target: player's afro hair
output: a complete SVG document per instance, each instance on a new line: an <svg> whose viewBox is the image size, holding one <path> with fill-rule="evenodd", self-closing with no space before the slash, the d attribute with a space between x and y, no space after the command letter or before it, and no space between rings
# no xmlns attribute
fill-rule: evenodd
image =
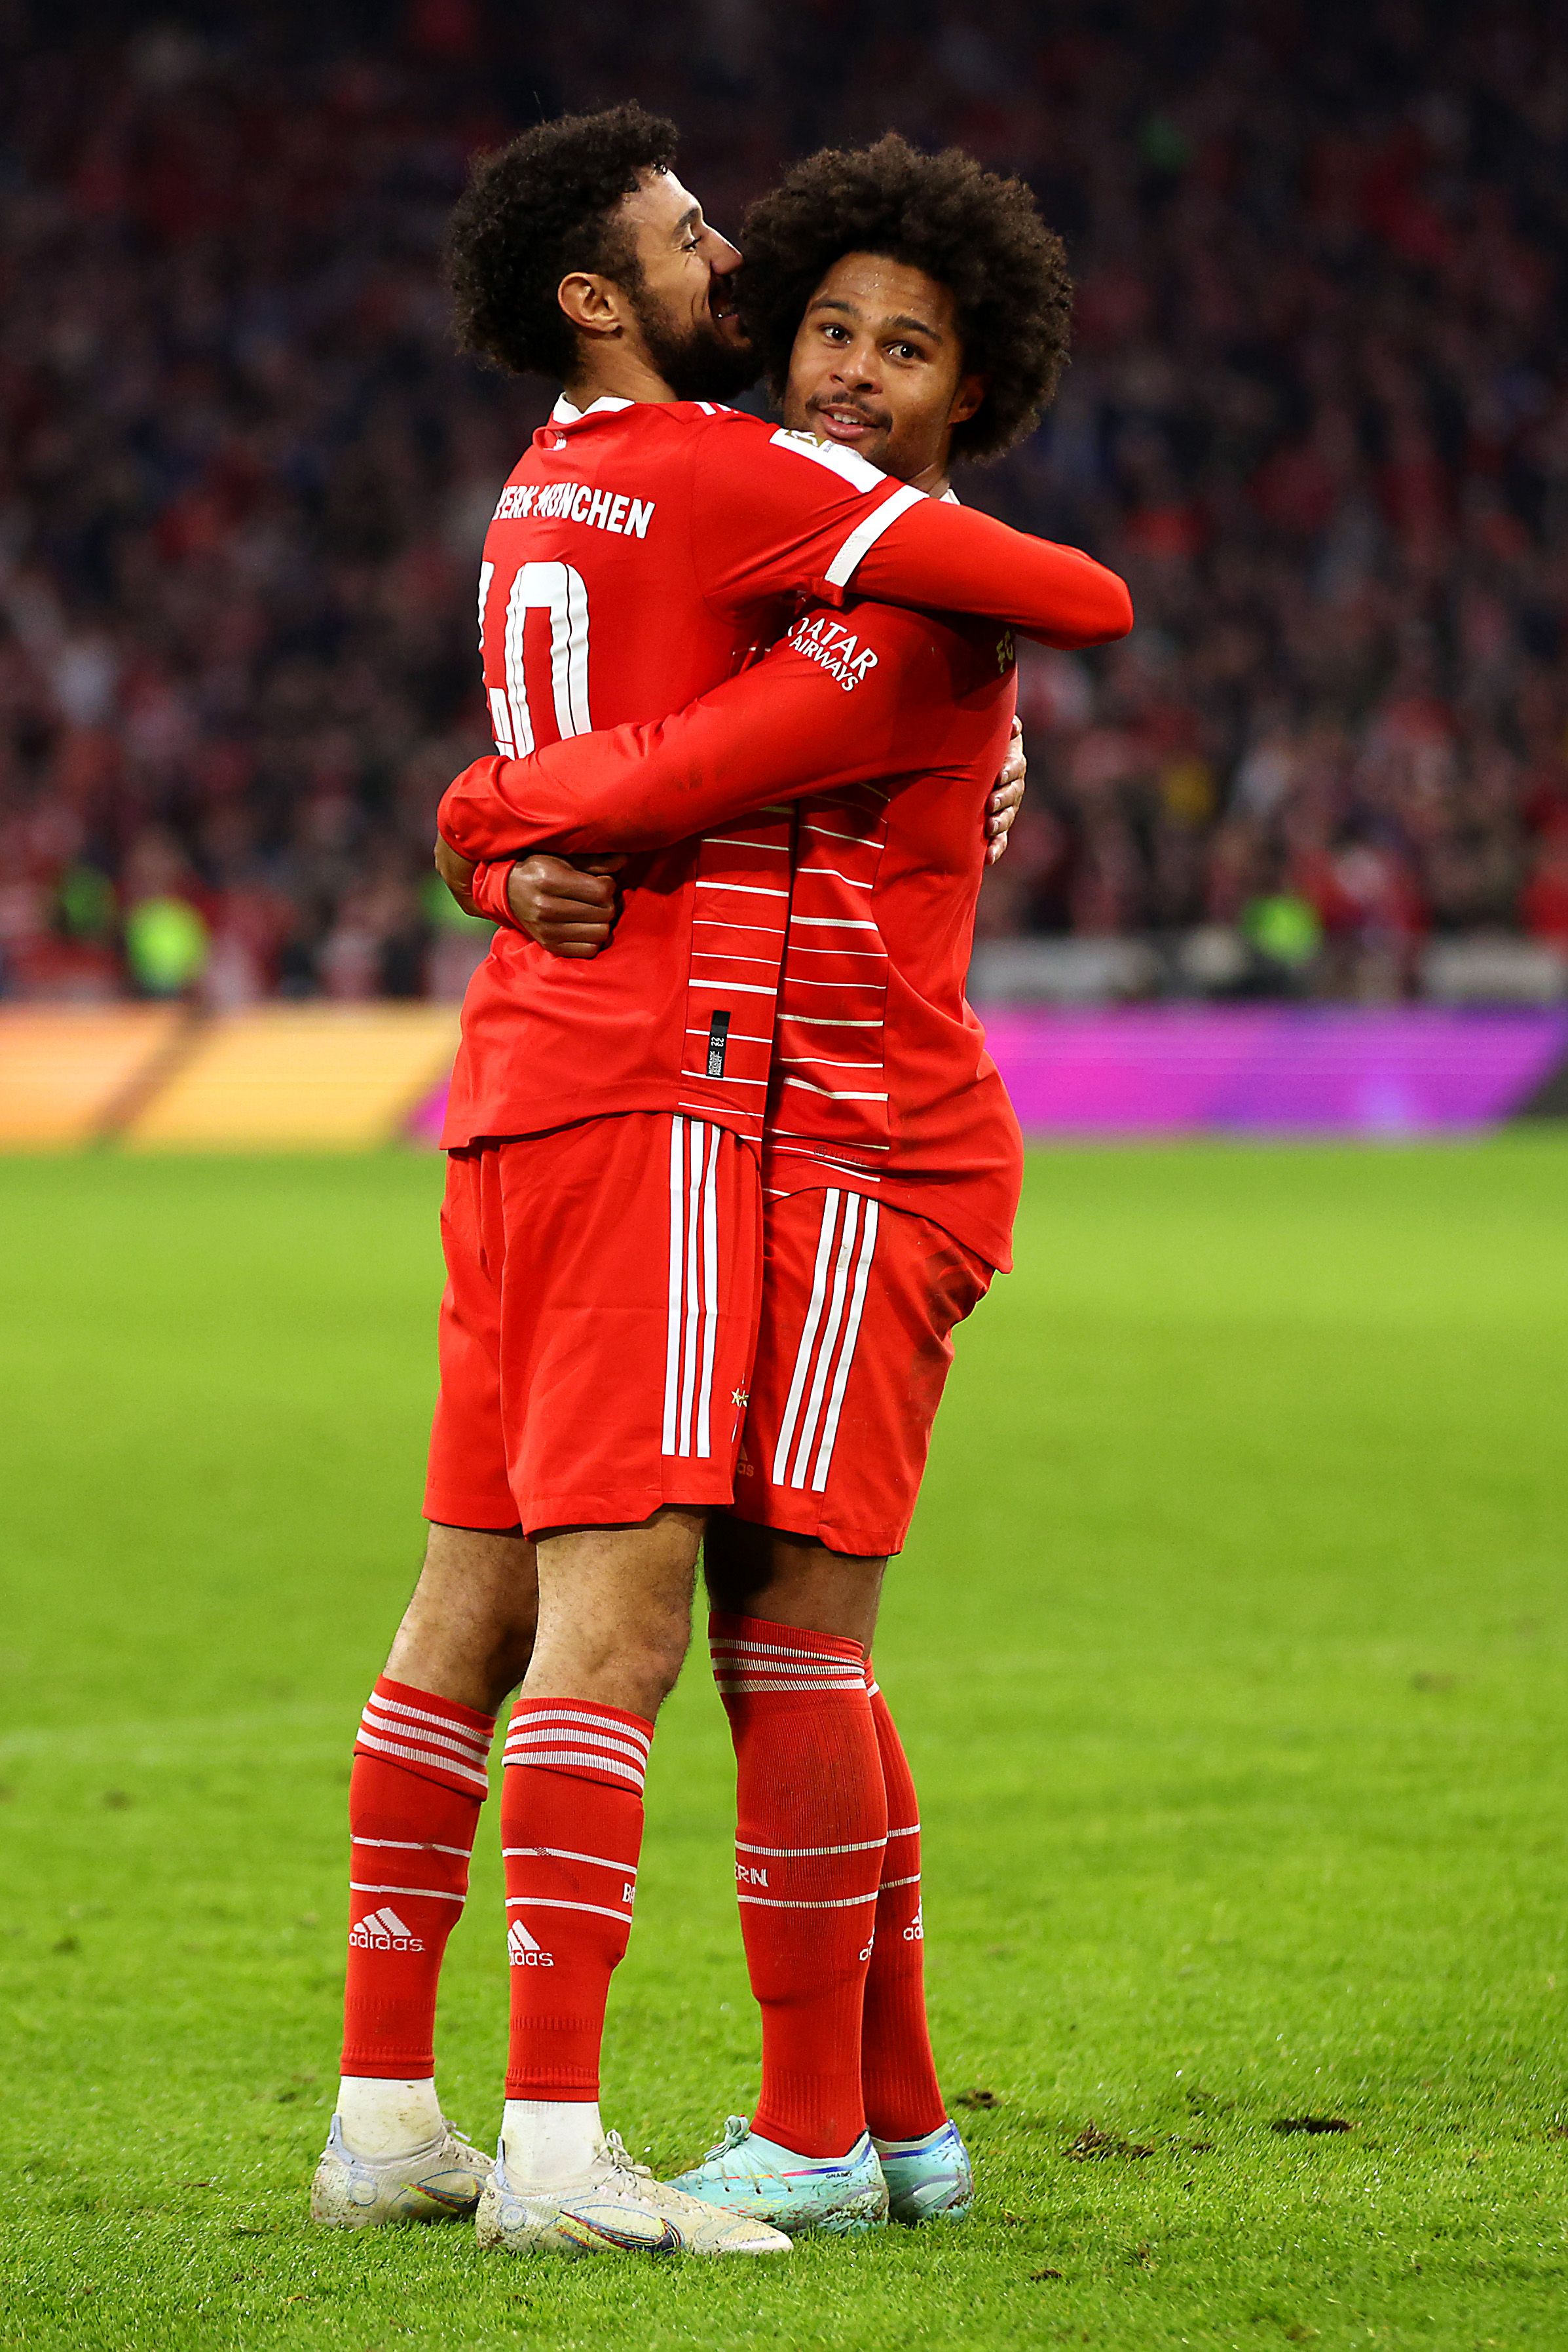
<svg viewBox="0 0 1568 2352"><path fill-rule="evenodd" d="M1043 224L1029 185L988 173L958 148L928 156L893 132L863 150L823 150L800 163L747 214L742 238L745 263L737 281L740 319L775 394L783 395L795 334L812 295L831 268L846 254L866 251L918 268L949 290L956 305L966 370L984 375L988 391L977 412L954 430L954 454L975 460L1001 455L1031 430L1054 393L1071 338L1071 284L1061 240Z"/></svg>
<svg viewBox="0 0 1568 2352"><path fill-rule="evenodd" d="M567 116L534 127L500 150L480 158L451 219L446 246L447 278L455 299L456 335L461 348L511 373L535 373L559 379L572 372L575 335L556 298L560 279L574 269L601 272L635 293L643 278L629 232L613 215L622 198L635 193L643 173L671 169L679 140L674 124L631 102L590 115Z"/></svg>

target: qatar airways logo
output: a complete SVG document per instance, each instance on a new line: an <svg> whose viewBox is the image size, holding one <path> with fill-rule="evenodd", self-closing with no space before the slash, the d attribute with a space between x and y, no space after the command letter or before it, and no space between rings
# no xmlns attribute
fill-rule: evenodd
<svg viewBox="0 0 1568 2352"><path fill-rule="evenodd" d="M860 648L856 635L841 625L821 616L801 620L788 635L788 641L826 670L847 691L853 690L878 664L879 657L870 647Z"/></svg>
<svg viewBox="0 0 1568 2352"><path fill-rule="evenodd" d="M563 481L546 484L509 484L502 492L493 517L497 521L523 519L553 519L566 520L645 540L656 502L595 490L581 482Z"/></svg>

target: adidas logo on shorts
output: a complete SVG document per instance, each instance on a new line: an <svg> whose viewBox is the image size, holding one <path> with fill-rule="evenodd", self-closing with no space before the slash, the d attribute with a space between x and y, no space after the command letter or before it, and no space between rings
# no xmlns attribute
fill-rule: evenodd
<svg viewBox="0 0 1568 2352"><path fill-rule="evenodd" d="M508 1930L507 1946L509 1963L515 1967L554 1967L553 1955L540 1948L520 1919L512 1923Z"/></svg>
<svg viewBox="0 0 1568 2352"><path fill-rule="evenodd" d="M424 1948L423 1940L414 1935L389 1906L364 1916L355 1924L348 1939L351 1948L380 1951L417 1952Z"/></svg>

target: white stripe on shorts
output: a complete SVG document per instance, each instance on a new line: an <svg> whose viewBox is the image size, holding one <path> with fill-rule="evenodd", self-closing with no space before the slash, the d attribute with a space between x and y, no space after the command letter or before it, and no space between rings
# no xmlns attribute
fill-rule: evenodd
<svg viewBox="0 0 1568 2352"><path fill-rule="evenodd" d="M707 1122L675 1115L671 1121L668 1304L662 1446L664 1455L707 1460L712 1455L711 1409L718 1307L717 1163L722 1130Z"/></svg>
<svg viewBox="0 0 1568 2352"><path fill-rule="evenodd" d="M810 1293L772 1465L773 1484L796 1488L822 1492L827 1485L847 1383L859 1335L879 1222L879 1203L858 1193L826 1191Z"/></svg>

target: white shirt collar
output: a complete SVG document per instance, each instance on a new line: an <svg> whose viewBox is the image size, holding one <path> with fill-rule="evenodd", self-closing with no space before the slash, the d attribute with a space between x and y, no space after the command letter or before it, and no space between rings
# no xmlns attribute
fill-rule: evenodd
<svg viewBox="0 0 1568 2352"><path fill-rule="evenodd" d="M579 408L563 394L559 396L551 412L551 421L559 424L576 423L585 416L596 413L618 411L635 404L628 399L605 395L595 400L585 409Z"/></svg>

